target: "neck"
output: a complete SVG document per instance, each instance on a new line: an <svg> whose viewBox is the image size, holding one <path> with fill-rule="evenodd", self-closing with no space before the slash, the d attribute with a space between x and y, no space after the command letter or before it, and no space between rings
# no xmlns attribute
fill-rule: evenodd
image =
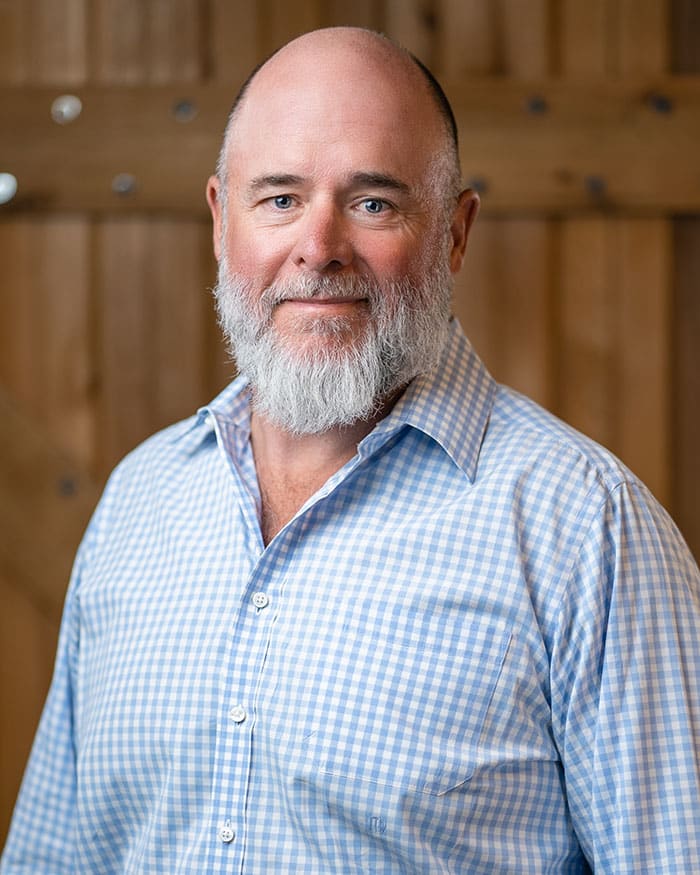
<svg viewBox="0 0 700 875"><path fill-rule="evenodd" d="M261 414L253 412L251 416L251 441L262 502L261 527L264 543L268 543L293 517L302 506L325 482L354 456L359 443L390 410L396 398L386 403L375 417L348 426L331 429L319 434L298 435L289 433Z"/></svg>

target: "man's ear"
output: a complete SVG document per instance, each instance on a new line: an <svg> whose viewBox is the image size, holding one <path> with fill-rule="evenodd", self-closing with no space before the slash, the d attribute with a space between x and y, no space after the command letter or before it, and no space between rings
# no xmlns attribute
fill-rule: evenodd
<svg viewBox="0 0 700 875"><path fill-rule="evenodd" d="M206 190L206 198L213 220L213 247L215 258L219 262L221 255L220 249L221 245L223 221L221 197L221 184L219 178L215 175L211 175L208 180Z"/></svg>
<svg viewBox="0 0 700 875"><path fill-rule="evenodd" d="M479 211L480 202L479 195L471 189L465 189L459 196L451 223L452 248L450 254L450 269L453 274L457 273L461 268L470 231Z"/></svg>

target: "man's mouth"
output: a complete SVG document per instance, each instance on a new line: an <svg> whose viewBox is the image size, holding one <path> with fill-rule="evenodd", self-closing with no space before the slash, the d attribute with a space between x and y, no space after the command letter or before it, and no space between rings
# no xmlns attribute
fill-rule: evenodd
<svg viewBox="0 0 700 875"><path fill-rule="evenodd" d="M291 296L283 299L279 304L288 303L316 306L327 306L366 303L368 298L349 296L324 296L302 297L295 297Z"/></svg>

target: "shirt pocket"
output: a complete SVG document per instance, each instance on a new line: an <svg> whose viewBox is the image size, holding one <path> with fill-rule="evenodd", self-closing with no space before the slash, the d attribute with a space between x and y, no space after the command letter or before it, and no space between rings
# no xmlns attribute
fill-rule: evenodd
<svg viewBox="0 0 700 875"><path fill-rule="evenodd" d="M480 743L481 733L500 676L511 638L511 628L495 619L472 618L468 623L442 630L444 634L410 637L386 634L375 637L352 655L352 673L340 676L331 695L324 700L338 704L316 715L316 725L310 727L302 741L297 743L288 765L296 764L306 780L318 780L323 774L400 790L441 796L469 781L483 756Z"/></svg>

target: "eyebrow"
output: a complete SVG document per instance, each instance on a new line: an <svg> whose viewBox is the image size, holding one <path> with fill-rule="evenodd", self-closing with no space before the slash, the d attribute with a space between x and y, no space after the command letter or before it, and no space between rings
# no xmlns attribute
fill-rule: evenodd
<svg viewBox="0 0 700 875"><path fill-rule="evenodd" d="M247 186L248 193L255 194L264 189L274 187L290 187L302 185L305 178L292 174L268 174L253 178Z"/></svg>
<svg viewBox="0 0 700 875"><path fill-rule="evenodd" d="M359 172L352 175L349 188L367 187L368 188L381 188L400 192L406 194L410 192L409 186L404 182L390 175L377 172Z"/></svg>
<svg viewBox="0 0 700 875"><path fill-rule="evenodd" d="M388 174L377 172L356 172L350 178L348 188L377 188L396 191L406 194L410 192L409 186L404 182ZM267 188L279 188L300 186L306 182L305 178L294 174L264 174L251 180L247 187L248 194L256 194Z"/></svg>

